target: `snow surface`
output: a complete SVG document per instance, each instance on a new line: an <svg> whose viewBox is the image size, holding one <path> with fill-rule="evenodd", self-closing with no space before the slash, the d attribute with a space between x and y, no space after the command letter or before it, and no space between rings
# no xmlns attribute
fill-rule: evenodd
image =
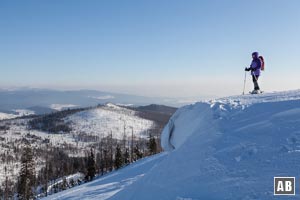
<svg viewBox="0 0 300 200"><path fill-rule="evenodd" d="M69 104L51 104L49 107L52 109L59 111L61 111L65 109L77 107L79 105Z"/></svg>
<svg viewBox="0 0 300 200"><path fill-rule="evenodd" d="M76 198L81 199L146 200L161 199L159 200L180 199L198 200L206 199L240 199L244 200L253 199L300 199L299 185L300 167L300 90L252 95L236 96L201 102L180 108L172 117L162 133L162 145L166 152L157 156L153 156L151 161L146 164L140 163L138 170L132 165L111 174L106 178L101 178L73 189L57 194L57 199L71 199ZM273 195L273 180L275 176L289 176L296 177L296 195L279 197ZM130 185L125 184L129 179ZM107 194L111 187L111 193ZM132 178L135 180L132 184Z"/></svg>
<svg viewBox="0 0 300 200"><path fill-rule="evenodd" d="M84 174L83 174L79 172L76 173L68 176L65 176L65 177L66 180L69 184L72 179L75 183L76 182L79 180L83 180L84 178ZM55 180L53 185L52 181L50 181L47 189L47 193L50 194L51 194L51 190L53 189L55 185L59 185L59 184L63 183L63 178L58 178L60 179Z"/></svg>
<svg viewBox="0 0 300 200"><path fill-rule="evenodd" d="M17 117L16 115L12 114L11 114L0 112L0 120L9 119L11 119Z"/></svg>
<svg viewBox="0 0 300 200"><path fill-rule="evenodd" d="M104 106L90 110L79 112L66 118L66 122L67 121L71 122L74 134L83 132L89 135L94 135L104 137L112 133L114 138L122 139L124 135L124 126L125 128L126 137L131 137L133 130L133 135L137 137L150 136L146 134L148 130L154 127L155 123L153 121L144 119L137 116L135 111L118 106L114 104L109 103Z"/></svg>
<svg viewBox="0 0 300 200"><path fill-rule="evenodd" d="M111 95L106 95L102 96L95 96L97 97L93 96L89 96L89 98L95 98L93 99L103 100L114 99L115 97Z"/></svg>
<svg viewBox="0 0 300 200"><path fill-rule="evenodd" d="M19 113L16 115L21 116L33 115L36 113L34 111L26 109L17 109L13 110L14 112Z"/></svg>
<svg viewBox="0 0 300 200"><path fill-rule="evenodd" d="M31 115L35 114L35 112L31 110L25 109L14 109L16 110L11 110L15 113L13 114L12 114L0 112L0 120L8 119L12 119L18 117L24 116Z"/></svg>
<svg viewBox="0 0 300 200"><path fill-rule="evenodd" d="M142 159L127 167L125 167L117 171L110 173L95 180L91 182L77 186L71 189L58 193L48 196L42 200L57 200L61 199L68 200L97 199L102 199L100 200L108 199L117 193L125 189L132 184L143 177L146 172L147 172L162 160L167 154L161 153L161 154L146 158Z"/></svg>

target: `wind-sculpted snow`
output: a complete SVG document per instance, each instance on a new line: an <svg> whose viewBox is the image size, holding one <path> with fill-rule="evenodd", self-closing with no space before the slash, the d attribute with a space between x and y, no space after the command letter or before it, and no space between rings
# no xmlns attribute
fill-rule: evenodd
<svg viewBox="0 0 300 200"><path fill-rule="evenodd" d="M192 123L195 121L203 120L203 117L207 115L212 115L214 119L228 118L232 114L236 114L243 111L243 110L252 105L260 104L265 103L300 100L300 89L295 91L289 91L269 93L262 94L256 95L243 95L204 101L191 105L185 106L177 110L177 112L173 115L163 131L162 136L162 146L165 151L173 150L174 148L179 147L192 133L195 127L193 126L198 123ZM186 131L178 130L180 128L184 126L177 127L176 124L186 124L188 121L189 127L185 126ZM200 127L198 124L196 128ZM176 128L176 134L174 132ZM206 119L208 121L212 121L207 119Z"/></svg>
<svg viewBox="0 0 300 200"><path fill-rule="evenodd" d="M166 153L159 157L160 162L149 162L145 168L141 164L139 169L143 171L143 175L130 184L106 198L101 198L102 190L97 191L92 187L86 187L85 194L94 191L95 199L128 200L151 200L155 199L164 200L177 200L181 199L198 200L218 200L279 199L273 195L273 181L275 176L289 176L296 177L296 196L285 196L284 199L300 199L299 187L300 167L300 90L294 91L237 96L201 102L180 108L172 117L162 133L162 145ZM133 170L132 165L123 169L123 176L119 183L133 177L130 173L124 173L126 169ZM61 199L70 199L73 195L70 189L69 195L61 196ZM96 181L89 184L94 183L95 188L104 186ZM88 194L81 196L81 199L91 199ZM115 184L114 180L108 180L107 184ZM119 171L115 171L116 177Z"/></svg>
<svg viewBox="0 0 300 200"><path fill-rule="evenodd" d="M162 145L165 150L170 151L167 157L141 179L136 182L126 189L116 194L111 199L135 200L142 199L158 199L162 200L179 199L276 199L273 195L273 176L300 176L300 91L294 91L275 93L268 93L260 95L249 95L224 98L211 101L201 102L180 108L173 116L163 132ZM300 198L299 192L296 187L296 197L289 197L293 199ZM173 123L173 129L168 127ZM168 135L170 129L172 136Z"/></svg>

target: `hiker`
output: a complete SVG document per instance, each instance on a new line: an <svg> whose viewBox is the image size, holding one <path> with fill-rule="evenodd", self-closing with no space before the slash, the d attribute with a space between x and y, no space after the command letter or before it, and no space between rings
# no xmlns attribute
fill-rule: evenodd
<svg viewBox="0 0 300 200"><path fill-rule="evenodd" d="M260 93L260 89L258 84L258 80L260 75L262 64L262 62L260 58L259 57L258 52L253 52L252 54L252 58L253 58L252 62L249 68L247 68L246 66L245 71L250 71L251 69L252 80L254 84L254 90L250 93L254 94L256 94Z"/></svg>

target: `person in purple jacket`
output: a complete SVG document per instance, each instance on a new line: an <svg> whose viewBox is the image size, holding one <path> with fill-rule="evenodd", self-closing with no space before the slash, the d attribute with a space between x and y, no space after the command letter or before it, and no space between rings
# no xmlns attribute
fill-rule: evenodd
<svg viewBox="0 0 300 200"><path fill-rule="evenodd" d="M254 85L254 90L251 92L254 94L260 93L260 88L258 84L258 79L260 75L261 71L261 66L262 64L260 58L259 60L259 56L258 52L253 52L252 54L252 58L253 58L252 62L249 68L247 68L246 66L245 71L251 71L252 78Z"/></svg>

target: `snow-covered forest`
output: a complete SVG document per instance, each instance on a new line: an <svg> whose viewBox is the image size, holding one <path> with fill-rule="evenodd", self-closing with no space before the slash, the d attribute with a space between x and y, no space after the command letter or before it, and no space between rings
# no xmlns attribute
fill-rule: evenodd
<svg viewBox="0 0 300 200"><path fill-rule="evenodd" d="M95 107L75 108L71 109L69 108L43 115L25 114L21 116L7 119L0 121L0 157L1 161L0 170L0 196L6 199L11 198L17 194L22 184L21 176L22 170L26 164L25 161L31 163L33 171L31 177L32 196L39 197L45 196L83 183L83 182L92 180L95 176L101 176L111 171L133 162L141 158L160 152L160 133L171 115L176 109L167 106L168 112L164 111L163 106L155 105L136 107L126 107L108 103L99 105ZM153 107L158 108L158 110L153 109ZM29 154L31 158L27 158Z"/></svg>

